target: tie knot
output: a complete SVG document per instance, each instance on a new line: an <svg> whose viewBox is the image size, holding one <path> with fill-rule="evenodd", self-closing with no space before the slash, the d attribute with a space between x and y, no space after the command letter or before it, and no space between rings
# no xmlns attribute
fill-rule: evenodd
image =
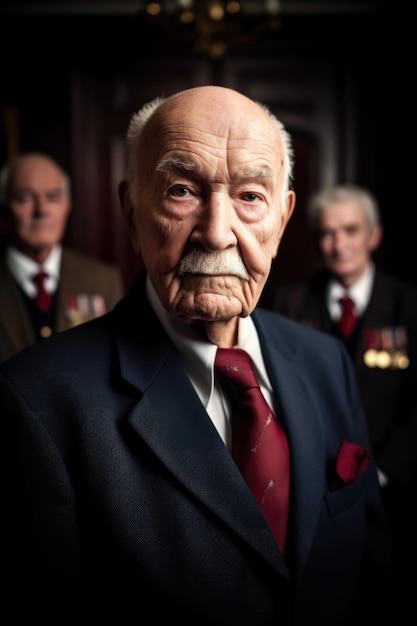
<svg viewBox="0 0 417 626"><path fill-rule="evenodd" d="M33 280L38 287L42 287L46 278L48 277L48 274L47 273L43 271L39 271L33 278Z"/></svg>
<svg viewBox="0 0 417 626"><path fill-rule="evenodd" d="M344 296L339 299L340 304L341 304L343 309L345 310L352 311L354 310L355 304L352 298L348 296Z"/></svg>
<svg viewBox="0 0 417 626"><path fill-rule="evenodd" d="M236 392L240 392L246 389L257 387L259 388L259 384L254 373L252 363L249 354L243 350L235 348L233 349L218 348L215 360L215 371L220 381L227 384L232 391Z"/></svg>

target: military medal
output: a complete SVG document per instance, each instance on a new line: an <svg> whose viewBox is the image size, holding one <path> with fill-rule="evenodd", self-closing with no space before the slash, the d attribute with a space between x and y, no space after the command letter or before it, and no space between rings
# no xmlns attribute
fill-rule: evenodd
<svg viewBox="0 0 417 626"><path fill-rule="evenodd" d="M79 294L68 297L65 311L67 318L71 321L71 326L75 326L79 324L90 320L106 313L106 307L104 299L101 295Z"/></svg>
<svg viewBox="0 0 417 626"><path fill-rule="evenodd" d="M363 358L365 365L370 368L388 369L392 370L405 369L409 366L407 331L404 327L382 327L384 328L368 329L363 332L363 337L365 348Z"/></svg>

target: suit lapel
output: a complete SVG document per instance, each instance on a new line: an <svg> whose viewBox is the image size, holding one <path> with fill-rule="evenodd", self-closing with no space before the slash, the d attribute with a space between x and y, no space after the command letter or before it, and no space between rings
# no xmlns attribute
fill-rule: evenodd
<svg viewBox="0 0 417 626"><path fill-rule="evenodd" d="M118 333L117 341L120 361L121 376L140 391L142 395L128 417L133 428L170 472L207 510L238 535L284 576L288 576L288 569L247 486L196 393L184 369L180 357L157 321L149 319L149 324L144 324L146 336L138 337L128 336L125 331Z"/></svg>
<svg viewBox="0 0 417 626"><path fill-rule="evenodd" d="M24 297L15 281L3 263L0 264L0 314L1 326L6 329L8 348L11 354L19 351L28 345L35 343L36 339L33 329L31 320L25 302Z"/></svg>
<svg viewBox="0 0 417 626"><path fill-rule="evenodd" d="M387 320L390 320L390 324L394 325L397 317L395 313L395 308L397 305L397 299L393 296L391 283L380 273L376 271L375 279L368 305L364 312L362 319L364 328L376 328L387 325Z"/></svg>
<svg viewBox="0 0 417 626"><path fill-rule="evenodd" d="M77 285L73 282L77 280L77 274L72 267L71 255L68 254L65 248L63 248L61 262L60 277L59 286L57 291L56 316L56 331L62 331L71 327L71 321L66 312L68 304L67 302L68 294L76 293Z"/></svg>
<svg viewBox="0 0 417 626"><path fill-rule="evenodd" d="M300 345L296 343L292 345L283 337L284 331L278 331L274 321L274 340L272 340L272 329L261 324L256 313L254 317L260 336L265 362L272 385L278 395L282 421L289 441L291 453L291 481L293 532L294 543L296 550L294 555L296 571L301 571L306 560L312 544L323 498L323 487L326 483L326 478L323 474L323 466L316 460L326 458L325 444L322 436L321 421L316 402L303 378L303 367L300 358Z"/></svg>
<svg viewBox="0 0 417 626"><path fill-rule="evenodd" d="M296 549L295 560L300 569L308 554L314 535L323 496L323 486L325 479L322 474L322 466L316 461L325 457L324 443L321 437L320 420L316 412L315 405L299 373L299 368L292 367L276 352L275 361L278 365L275 388L279 390L283 419L290 444L291 454L291 476L292 484L291 488L293 508L293 529Z"/></svg>

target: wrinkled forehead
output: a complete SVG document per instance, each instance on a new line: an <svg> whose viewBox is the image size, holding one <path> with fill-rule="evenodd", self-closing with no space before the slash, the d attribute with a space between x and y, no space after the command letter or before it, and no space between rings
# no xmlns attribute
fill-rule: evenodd
<svg viewBox="0 0 417 626"><path fill-rule="evenodd" d="M23 158L11 171L9 182L11 188L30 187L62 187L64 184L64 179L62 174L58 168L51 162L45 159L37 158L30 158Z"/></svg>
<svg viewBox="0 0 417 626"><path fill-rule="evenodd" d="M256 103L246 100L235 105L228 101L224 102L218 99L205 101L200 98L188 100L168 100L158 109L145 126L141 141L142 145L141 152L147 160L148 164L153 164L168 153L186 151L204 153L215 158L266 159L272 167L280 170L283 158L283 148L279 132L268 114Z"/></svg>
<svg viewBox="0 0 417 626"><path fill-rule="evenodd" d="M333 200L327 203L327 204L321 212L320 219L321 217L321 222L328 223L343 223L347 222L352 223L358 223L362 224L366 223L366 218L365 213L359 202L353 200Z"/></svg>
<svg viewBox="0 0 417 626"><path fill-rule="evenodd" d="M157 112L160 118L205 124L210 127L223 124L227 127L243 125L250 123L257 124L262 123L268 126L271 122L270 118L260 105L241 94L228 89L214 88L192 89L178 94L167 99L159 108Z"/></svg>

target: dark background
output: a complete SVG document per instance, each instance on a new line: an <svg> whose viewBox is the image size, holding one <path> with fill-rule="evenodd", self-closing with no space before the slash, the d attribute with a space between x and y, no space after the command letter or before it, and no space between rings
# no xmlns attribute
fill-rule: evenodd
<svg viewBox="0 0 417 626"><path fill-rule="evenodd" d="M272 273L270 284L301 277L314 270L315 263L304 221L304 208L308 195L319 187L336 182L355 182L369 188L379 201L386 233L377 257L380 266L417 284L414 226L414 160L412 104L412 73L406 67L412 51L411 20L399 2L394 10L377 1L341 0L307 1L281 0L279 14L269 15L262 2L241 2L242 10L238 16L227 16L219 28L204 17L208 2L195 2L200 22L182 27L172 6L159 18L149 18L145 12L145 2L113 2L102 0L86 2L42 2L17 0L0 5L0 51L2 62L0 96L1 128L1 164L22 150L46 151L60 161L72 177L74 206L67 236L68 244L104 259L117 262L122 268L128 285L140 263L132 255L117 204L116 187L124 169L123 138L131 114L152 97L201 84L218 84L233 87L266 104L281 118L293 136L295 151L295 185L297 205ZM224 46L223 53L215 55L215 43Z"/></svg>

